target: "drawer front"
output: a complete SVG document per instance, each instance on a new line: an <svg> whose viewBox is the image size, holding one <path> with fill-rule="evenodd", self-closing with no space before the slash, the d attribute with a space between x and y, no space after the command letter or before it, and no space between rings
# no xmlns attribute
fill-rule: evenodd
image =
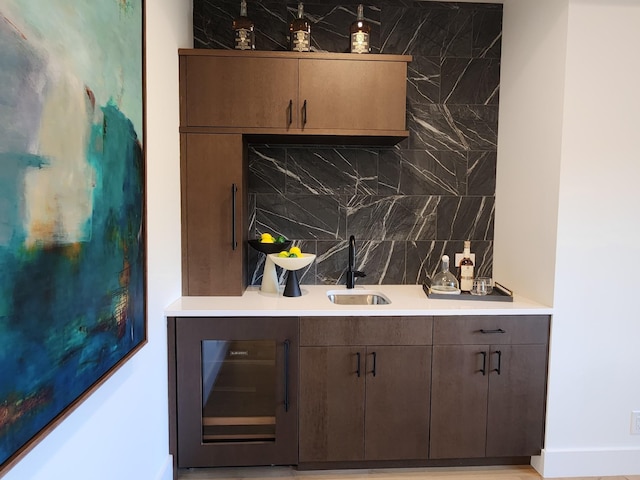
<svg viewBox="0 0 640 480"><path fill-rule="evenodd" d="M435 317L434 322L433 340L434 344L544 344L548 343L550 317L545 315L517 315L512 316L465 316Z"/></svg>
<svg viewBox="0 0 640 480"><path fill-rule="evenodd" d="M362 345L430 345L432 341L432 329L433 321L432 317L302 317L300 321L300 346Z"/></svg>

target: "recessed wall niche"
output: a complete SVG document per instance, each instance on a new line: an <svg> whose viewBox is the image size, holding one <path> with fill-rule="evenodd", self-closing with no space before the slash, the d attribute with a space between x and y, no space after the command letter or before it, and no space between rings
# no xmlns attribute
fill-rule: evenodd
<svg viewBox="0 0 640 480"><path fill-rule="evenodd" d="M502 4L414 1L377 1L364 3L365 18L372 23L372 53L412 54L407 81L407 126L410 138L393 147L354 147L303 145L249 145L250 238L263 231L286 235L305 251L317 254L317 259L302 276L301 284L344 284L349 235L356 236L358 268L368 275L359 282L369 284L416 284L439 269L441 255L461 252L464 240L471 240L478 274L491 275L492 268L502 15ZM305 14L312 24L312 48L318 51L348 52L348 27L355 18L358 3L305 1ZM239 13L239 2L194 0L194 47L232 49L231 21ZM287 25L297 12L297 2L248 1L249 16L255 21L257 50L287 50ZM250 249L249 278L253 284L260 284L263 257Z"/></svg>

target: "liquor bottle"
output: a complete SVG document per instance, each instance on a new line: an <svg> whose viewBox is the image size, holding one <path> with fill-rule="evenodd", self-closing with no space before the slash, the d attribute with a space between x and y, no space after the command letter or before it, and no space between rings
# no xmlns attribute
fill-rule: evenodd
<svg viewBox="0 0 640 480"><path fill-rule="evenodd" d="M304 9L303 2L298 2L298 10L297 17L291 22L289 27L290 39L290 50L301 52L310 52L311 36L311 25L304 17Z"/></svg>
<svg viewBox="0 0 640 480"><path fill-rule="evenodd" d="M254 23L247 15L247 7L246 0L241 1L240 15L233 20L232 27L234 34L234 48L240 50L255 50L255 42Z"/></svg>
<svg viewBox="0 0 640 480"><path fill-rule="evenodd" d="M350 31L351 53L370 53L370 40L371 25L364 19L363 4L358 4L357 15L356 21L353 22L350 27Z"/></svg>
<svg viewBox="0 0 640 480"><path fill-rule="evenodd" d="M435 274L432 280L431 286L431 290L436 293L455 294L460 294L459 283L455 276L449 271L449 255L443 255L442 258L441 271Z"/></svg>
<svg viewBox="0 0 640 480"><path fill-rule="evenodd" d="M473 287L474 270L474 266L473 262L470 257L470 241L465 241L464 244L463 257L460 263L459 267L459 272L460 276L459 281L461 291L466 292L470 292Z"/></svg>

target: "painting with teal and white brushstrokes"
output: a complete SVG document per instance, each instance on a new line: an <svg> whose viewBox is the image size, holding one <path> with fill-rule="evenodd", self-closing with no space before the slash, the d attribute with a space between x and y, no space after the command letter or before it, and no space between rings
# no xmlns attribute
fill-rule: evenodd
<svg viewBox="0 0 640 480"><path fill-rule="evenodd" d="M143 0L0 0L0 366L0 476L146 342L144 189L143 106Z"/></svg>

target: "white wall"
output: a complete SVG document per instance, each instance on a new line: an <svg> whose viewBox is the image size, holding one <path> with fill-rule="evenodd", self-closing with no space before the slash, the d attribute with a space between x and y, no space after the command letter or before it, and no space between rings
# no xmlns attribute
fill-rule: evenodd
<svg viewBox="0 0 640 480"><path fill-rule="evenodd" d="M500 138L498 171L512 169L511 175L499 175L496 250L498 272L510 270L505 263L516 258L502 247L522 233L522 227L506 205L536 207L529 181L535 181L538 195L548 192L543 205L557 202L557 229L548 218L546 236L533 232L540 244L527 242L527 247L538 251L532 255L536 261L542 256L555 257L552 329L545 451L532 461L546 478L560 477L640 474L640 436L630 436L630 410L640 410L640 378L635 370L640 363L640 351L635 340L640 337L640 314L636 305L638 273L634 266L620 262L633 256L640 234L640 190L637 185L640 174L640 157L637 140L640 129L640 57L636 52L640 41L640 3L635 0L506 0L505 5L505 56L503 60L503 84L514 90L501 97L501 127L510 130L519 121L518 106L526 106L526 130ZM549 266L545 259L544 265L525 265L533 281L549 281ZM549 158L538 158L517 150L516 139L529 149L533 145ZM537 63L535 70L555 78L541 78L528 68L529 61ZM543 177L523 162L542 163ZM521 284L540 296L540 290L526 282ZM557 69L560 56L566 56L563 69ZM535 221L544 226L545 221L536 217ZM552 31L555 41L547 41ZM506 164L517 161L517 168ZM544 290L540 300L550 294ZM526 170L527 176L515 175Z"/></svg>
<svg viewBox="0 0 640 480"><path fill-rule="evenodd" d="M529 298L548 305L553 304L559 169L561 148L566 32L567 0L506 0L504 5L500 100L498 159L496 178L496 211L494 257L494 278L518 292L525 292ZM523 262L527 270L523 276Z"/></svg>
<svg viewBox="0 0 640 480"><path fill-rule="evenodd" d="M104 480L167 480L172 478L171 461L168 450L166 325L163 308L180 295L180 240L178 70L177 47L192 47L192 8L190 0L146 0L147 64L147 125L146 146L147 150L148 290L148 317L149 343L128 362L5 475L2 480Z"/></svg>

